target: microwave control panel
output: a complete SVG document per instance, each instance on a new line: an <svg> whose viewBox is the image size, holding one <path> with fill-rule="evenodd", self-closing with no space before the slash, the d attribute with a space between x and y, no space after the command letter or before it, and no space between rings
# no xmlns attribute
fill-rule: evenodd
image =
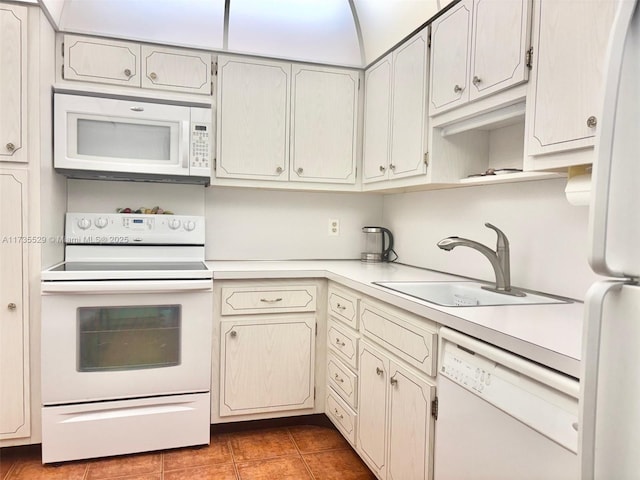
<svg viewBox="0 0 640 480"><path fill-rule="evenodd" d="M211 146L211 124L197 122L191 124L191 144L190 167L209 169L210 168Z"/></svg>

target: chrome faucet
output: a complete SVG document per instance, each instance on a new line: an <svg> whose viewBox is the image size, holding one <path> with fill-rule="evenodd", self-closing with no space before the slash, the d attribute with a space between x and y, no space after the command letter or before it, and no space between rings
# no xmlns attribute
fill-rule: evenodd
<svg viewBox="0 0 640 480"><path fill-rule="evenodd" d="M500 229L489 223L485 223L485 226L494 230L497 234L497 244L495 252L488 247L475 241L455 236L445 238L436 244L438 247L449 252L458 246L464 246L472 248L478 251L487 257L493 267L496 279L496 284L495 288L486 286L482 286L483 289L516 296L526 296L525 293L511 288L510 277L509 243L507 237Z"/></svg>

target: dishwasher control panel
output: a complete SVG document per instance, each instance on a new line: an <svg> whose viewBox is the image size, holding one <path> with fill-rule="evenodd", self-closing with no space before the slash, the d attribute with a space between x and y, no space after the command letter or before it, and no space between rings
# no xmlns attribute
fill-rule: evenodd
<svg viewBox="0 0 640 480"><path fill-rule="evenodd" d="M459 347L454 349L450 348L446 349L442 357L442 363L440 369L440 373L465 387L478 393L482 393L492 385L492 376L494 375L495 363L489 361L481 357L476 358L471 354L466 352ZM469 356L473 357L471 359L467 358Z"/></svg>

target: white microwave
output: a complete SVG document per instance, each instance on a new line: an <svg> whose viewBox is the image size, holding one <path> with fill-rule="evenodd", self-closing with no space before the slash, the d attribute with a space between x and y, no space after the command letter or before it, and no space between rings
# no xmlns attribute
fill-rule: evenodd
<svg viewBox="0 0 640 480"><path fill-rule="evenodd" d="M209 184L211 175L213 133L211 108L195 107L155 103L143 101L54 93L54 169L70 178L81 178Z"/></svg>

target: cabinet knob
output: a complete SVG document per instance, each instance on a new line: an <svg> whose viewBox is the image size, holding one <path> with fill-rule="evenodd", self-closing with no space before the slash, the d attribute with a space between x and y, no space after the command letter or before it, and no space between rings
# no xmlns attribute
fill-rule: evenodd
<svg viewBox="0 0 640 480"><path fill-rule="evenodd" d="M398 381L395 377L395 375L390 378L390 384L393 386L397 385Z"/></svg>
<svg viewBox="0 0 640 480"><path fill-rule="evenodd" d="M477 86L478 85L481 83L481 79L477 76L474 76L472 82L473 84Z"/></svg>
<svg viewBox="0 0 640 480"><path fill-rule="evenodd" d="M597 124L597 118L594 116L589 116L586 123L589 128L595 128Z"/></svg>
<svg viewBox="0 0 640 480"><path fill-rule="evenodd" d="M124 71L124 75L127 77L131 77L132 75L132 73L130 69L125 69Z"/></svg>
<svg viewBox="0 0 640 480"><path fill-rule="evenodd" d="M303 173L303 168L301 167L300 166L297 170L298 175L302 175Z"/></svg>
<svg viewBox="0 0 640 480"><path fill-rule="evenodd" d="M389 164L389 169L393 171L395 171L396 166L393 164Z"/></svg>
<svg viewBox="0 0 640 480"><path fill-rule="evenodd" d="M460 93L465 89L456 84L454 87L454 93Z"/></svg>
<svg viewBox="0 0 640 480"><path fill-rule="evenodd" d="M380 172L383 172L384 173L386 169L384 166L380 165L379 168Z"/></svg>
<svg viewBox="0 0 640 480"><path fill-rule="evenodd" d="M11 311L15 311L17 307L17 305L15 303L11 302L12 303L8 303L7 308Z"/></svg>
<svg viewBox="0 0 640 480"><path fill-rule="evenodd" d="M378 367L376 367L376 373L377 375L381 375L383 374L383 370Z"/></svg>
<svg viewBox="0 0 640 480"><path fill-rule="evenodd" d="M276 169L276 173L280 174L281 173L283 172L283 168L279 166Z"/></svg>
<svg viewBox="0 0 640 480"><path fill-rule="evenodd" d="M150 79L155 80L157 79L157 74L155 72L151 72L149 75Z"/></svg>
<svg viewBox="0 0 640 480"><path fill-rule="evenodd" d="M234 338L237 336L237 332L233 330L230 332L230 336Z"/></svg>
<svg viewBox="0 0 640 480"><path fill-rule="evenodd" d="M15 145L12 143L7 143L6 145L6 149L10 152L16 151L15 150Z"/></svg>

